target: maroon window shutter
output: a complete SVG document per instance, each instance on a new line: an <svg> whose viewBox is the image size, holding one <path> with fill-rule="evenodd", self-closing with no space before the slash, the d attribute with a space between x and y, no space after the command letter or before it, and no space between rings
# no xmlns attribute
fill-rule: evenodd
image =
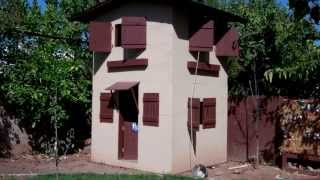
<svg viewBox="0 0 320 180"><path fill-rule="evenodd" d="M216 44L216 56L233 56L238 57L239 55L239 34L236 28L235 27L231 27Z"/></svg>
<svg viewBox="0 0 320 180"><path fill-rule="evenodd" d="M143 123L144 125L153 126L159 126L159 93L144 93L143 100Z"/></svg>
<svg viewBox="0 0 320 180"><path fill-rule="evenodd" d="M203 127L204 129L209 128L214 128L216 124L216 99L214 98L205 98L203 99L202 108L202 121Z"/></svg>
<svg viewBox="0 0 320 180"><path fill-rule="evenodd" d="M192 110L192 125L193 129L199 129L200 119L200 99L198 98L192 98L192 107L191 104L191 98L188 98L188 127L191 128L191 108Z"/></svg>
<svg viewBox="0 0 320 180"><path fill-rule="evenodd" d="M189 42L189 50L192 51L212 51L213 47L214 35L214 22L211 20L201 26L202 27L195 32L190 32L192 33Z"/></svg>
<svg viewBox="0 0 320 180"><path fill-rule="evenodd" d="M100 122L105 122L112 123L113 121L113 105L112 94L110 93L101 93L100 98Z"/></svg>
<svg viewBox="0 0 320 180"><path fill-rule="evenodd" d="M144 17L123 17L122 19L121 38L121 44L123 48L132 49L145 49L146 47L146 18Z"/></svg>
<svg viewBox="0 0 320 180"><path fill-rule="evenodd" d="M198 66L197 75L209 76L218 77L219 77L220 65L211 64L200 62L199 61ZM194 61L188 61L187 64L188 69L191 74L195 74L196 66L197 68L197 63Z"/></svg>
<svg viewBox="0 0 320 180"><path fill-rule="evenodd" d="M110 22L90 22L89 27L89 50L95 52L110 52L112 47L111 42L111 36L112 26Z"/></svg>

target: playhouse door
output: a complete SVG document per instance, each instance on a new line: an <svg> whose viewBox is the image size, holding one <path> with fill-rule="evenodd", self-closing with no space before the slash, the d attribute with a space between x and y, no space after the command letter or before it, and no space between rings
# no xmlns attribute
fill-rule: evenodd
<svg viewBox="0 0 320 180"><path fill-rule="evenodd" d="M130 90L120 91L119 94L119 159L130 160L137 160L138 156L138 130L137 126L138 120L138 114L137 105L133 96L134 93L136 97L137 100L137 90L135 87L133 92L132 93L130 88Z"/></svg>

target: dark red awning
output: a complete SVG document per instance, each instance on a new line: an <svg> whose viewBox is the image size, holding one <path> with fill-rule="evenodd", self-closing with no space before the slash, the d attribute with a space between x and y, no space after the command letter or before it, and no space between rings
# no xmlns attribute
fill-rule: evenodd
<svg viewBox="0 0 320 180"><path fill-rule="evenodd" d="M137 85L138 84L140 83L136 81L133 82L117 82L106 88L105 90L128 90L133 87Z"/></svg>

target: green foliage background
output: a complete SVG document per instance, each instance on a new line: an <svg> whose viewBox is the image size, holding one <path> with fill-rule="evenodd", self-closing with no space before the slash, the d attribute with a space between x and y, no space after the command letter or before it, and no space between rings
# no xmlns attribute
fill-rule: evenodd
<svg viewBox="0 0 320 180"><path fill-rule="evenodd" d="M227 1L217 0L213 0L211 4L216 7L221 8L239 15L247 19L247 24L236 24L241 34L240 44L241 50L241 54L239 59L228 59L229 89L229 95L240 95L245 96L255 94L252 89L255 89L254 74L257 78L257 85L260 95L278 95L300 97L318 97L320 84L318 78L320 70L319 57L320 50L319 46L315 45L315 40L319 40L319 33L316 29L314 22L307 18L297 18L291 13L292 9L281 7L273 0Z"/></svg>
<svg viewBox="0 0 320 180"><path fill-rule="evenodd" d="M84 139L90 137L91 80L90 57L87 47L85 29L86 27L78 22L72 22L67 19L71 14L83 9L89 5L86 0L62 1L46 0L46 10L40 10L39 6L36 0L33 1L32 5L28 5L26 1L20 0L2 1L0 13L4 16L1 16L0 35L1 42L0 57L0 97L5 106L20 119L20 125L26 129L30 135L31 143L34 149L41 152L52 153L55 140L54 137L54 124L55 118L57 118L59 130L59 135L60 153L64 153L71 152L77 148L82 146Z"/></svg>

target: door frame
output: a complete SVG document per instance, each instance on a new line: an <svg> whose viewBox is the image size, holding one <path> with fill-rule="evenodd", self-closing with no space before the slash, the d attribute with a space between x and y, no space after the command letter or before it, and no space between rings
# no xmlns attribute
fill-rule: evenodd
<svg viewBox="0 0 320 180"><path fill-rule="evenodd" d="M137 154L135 158L133 159L125 159L124 156L125 150L123 150L123 147L125 143L125 140L124 131L129 131L132 129L123 129L124 123L125 121L121 113L121 102L120 98L121 94L121 91L118 91L117 93L118 107L119 116L118 131L118 159L121 160L138 160L138 154L139 150L138 146L139 138L138 131L137 134L137 140L136 144L137 150ZM135 99L137 100L131 99L136 102L133 102L136 106L138 109L138 96L139 92L138 85L137 85L127 90L123 90L126 91L131 91L135 93L132 93L130 92L131 95L135 95L136 96ZM137 110L137 123L138 125L139 110Z"/></svg>

